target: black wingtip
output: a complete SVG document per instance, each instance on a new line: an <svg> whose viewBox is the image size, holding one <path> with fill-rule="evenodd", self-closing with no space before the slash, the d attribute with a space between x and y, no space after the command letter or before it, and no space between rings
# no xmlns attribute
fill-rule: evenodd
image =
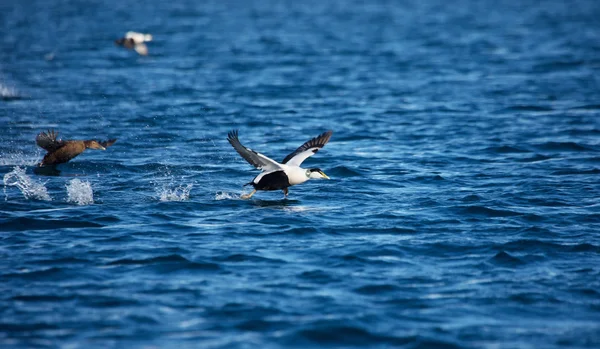
<svg viewBox="0 0 600 349"><path fill-rule="evenodd" d="M238 135L239 133L237 129L235 129L228 132L228 141L230 141L238 139Z"/></svg>
<svg viewBox="0 0 600 349"><path fill-rule="evenodd" d="M324 132L318 136L313 139L312 141L313 141L317 144L310 144L313 145L319 145L322 147L329 141L331 137L333 132L332 130L327 130L329 131Z"/></svg>

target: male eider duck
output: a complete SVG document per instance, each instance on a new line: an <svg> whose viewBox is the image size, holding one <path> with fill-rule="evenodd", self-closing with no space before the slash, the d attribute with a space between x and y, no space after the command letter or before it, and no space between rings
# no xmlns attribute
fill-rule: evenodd
<svg viewBox="0 0 600 349"><path fill-rule="evenodd" d="M263 171L250 182L245 185L251 185L255 188L251 193L241 196L242 199L248 199L254 195L258 190L270 191L275 190L282 190L286 198L288 194L288 187L303 183L310 179L329 179L329 177L318 168L305 169L300 167L303 161L314 154L326 144L331 139L332 131L328 131L306 142L293 152L285 157L281 164L242 145L238 138L238 130L228 132L228 141L239 154L250 164Z"/></svg>
<svg viewBox="0 0 600 349"><path fill-rule="evenodd" d="M40 166L55 165L67 162L82 153L86 149L97 149L106 150L106 147L110 146L116 142L116 138L101 142L94 140L65 140L57 139L58 133L53 130L49 130L48 132L42 132L36 136L36 141L37 145L48 151L41 162L37 165Z"/></svg>
<svg viewBox="0 0 600 349"><path fill-rule="evenodd" d="M125 34L125 37L115 40L115 45L122 46L128 49L133 49L139 54L145 56L148 54L148 49L145 43L146 42L152 41L152 35L130 31Z"/></svg>

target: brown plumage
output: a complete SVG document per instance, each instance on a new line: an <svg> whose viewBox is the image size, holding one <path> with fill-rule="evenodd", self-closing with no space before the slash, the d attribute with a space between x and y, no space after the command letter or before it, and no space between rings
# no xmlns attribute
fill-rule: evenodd
<svg viewBox="0 0 600 349"><path fill-rule="evenodd" d="M57 138L59 133L52 130L47 131L49 132L42 132L36 136L36 144L48 152L38 166L56 165L67 162L80 154L86 149L97 149L106 150L106 147L110 146L116 142L116 139L112 139L100 142L95 140L68 140L64 141Z"/></svg>

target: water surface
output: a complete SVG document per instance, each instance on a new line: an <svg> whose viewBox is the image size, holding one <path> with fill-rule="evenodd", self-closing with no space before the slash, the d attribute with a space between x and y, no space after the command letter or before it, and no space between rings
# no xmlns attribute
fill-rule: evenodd
<svg viewBox="0 0 600 349"><path fill-rule="evenodd" d="M0 343L3 348L132 348L139 347L184 348L395 347L408 348L595 348L600 346L600 80L599 8L595 1L560 2L436 1L307 1L219 2L172 1L143 4L113 0L98 2L5 1L0 6L0 174ZM323 169L332 179L291 187L288 200L281 192L259 193L248 202L238 198L250 189L241 187L257 174L226 142L230 129L239 129L241 142L280 161L303 142L331 128L334 132L330 144L304 164ZM107 151L88 151L52 172L35 170L44 153L34 143L37 132L54 127L66 138L119 138ZM111 42L130 29L154 34L148 58L116 47Z"/></svg>

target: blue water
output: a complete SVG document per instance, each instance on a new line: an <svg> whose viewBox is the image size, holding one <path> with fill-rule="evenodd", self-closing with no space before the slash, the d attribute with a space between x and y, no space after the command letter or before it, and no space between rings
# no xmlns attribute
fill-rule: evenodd
<svg viewBox="0 0 600 349"><path fill-rule="evenodd" d="M0 347L7 348L319 348L323 347L478 348L599 348L600 342L600 7L596 1L301 1L81 1L12 0L0 2L0 308ZM248 201L238 199L258 172L237 155L225 139L230 129L239 129L241 142L278 160L307 140L331 128L334 136L323 150L305 162L307 167L319 167L332 178L292 187L288 200L280 192L260 192ZM37 132L54 127L66 138L119 138L106 152L89 150L53 172L34 171L44 152L34 144ZM153 33L148 58L115 46L113 41L129 30Z"/></svg>

